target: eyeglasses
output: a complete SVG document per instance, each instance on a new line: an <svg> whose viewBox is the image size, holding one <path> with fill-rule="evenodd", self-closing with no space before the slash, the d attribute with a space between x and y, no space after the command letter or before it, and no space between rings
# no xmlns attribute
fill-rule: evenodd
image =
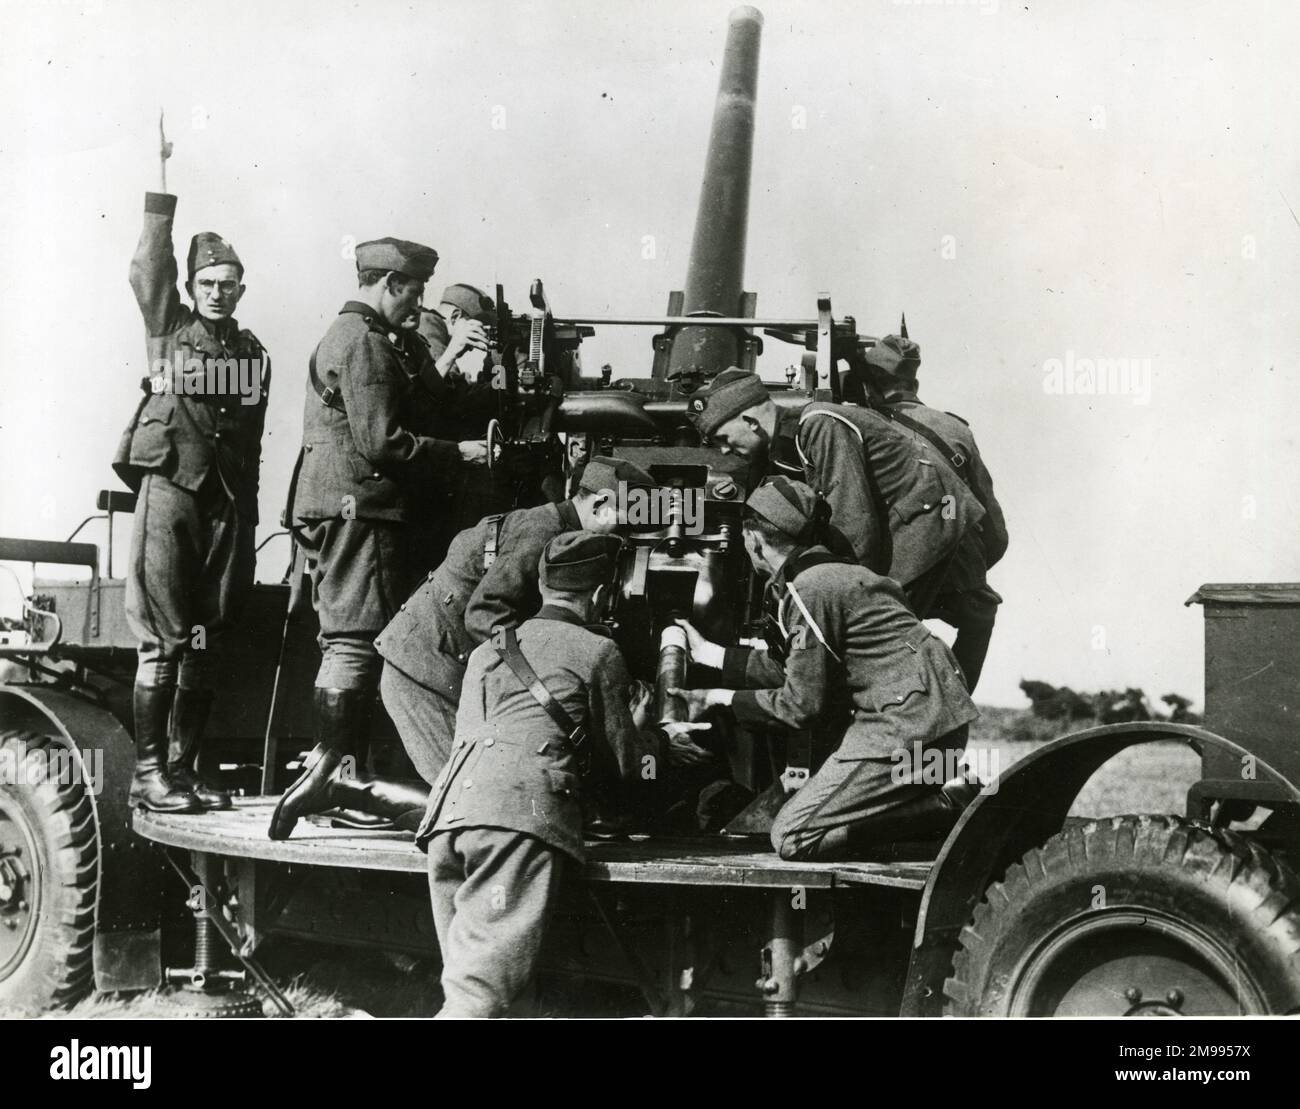
<svg viewBox="0 0 1300 1109"><path fill-rule="evenodd" d="M239 287L239 282L234 280L224 280L218 281L211 279L199 279L196 283L198 290L206 295L211 295L215 290L225 297L234 294Z"/></svg>

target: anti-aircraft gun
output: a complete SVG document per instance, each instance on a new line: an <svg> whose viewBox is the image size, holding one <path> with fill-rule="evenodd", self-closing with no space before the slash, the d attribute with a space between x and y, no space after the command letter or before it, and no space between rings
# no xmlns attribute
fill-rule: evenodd
<svg viewBox="0 0 1300 1109"><path fill-rule="evenodd" d="M687 415L690 397L729 365L754 370L764 344L757 331L804 348L803 370L771 388L778 404L800 406L812 400L841 400L837 360L859 342L853 318L833 319L829 296L819 296L815 318L756 318L757 296L743 289L755 111L762 15L746 6L731 14L684 291L672 291L663 317L566 317L553 312L539 279L531 286L528 312L513 314L498 287L496 332L489 372L499 385L498 416L489 431L493 463L537 480L560 465L559 435L586 440L587 453L625 456L649 471L662 485L648 504L629 505L630 541L622 563L614 615L617 637L634 675L656 683L656 706L660 720L682 719L682 708L666 690L683 682L685 638L673 618L686 617L719 642L735 642L749 633L757 615L758 590L740 540L741 507L758 478L748 463L703 446ZM583 376L579 346L601 327L658 326L649 376L618 379ZM746 741L728 744L734 774L752 790L768 785L769 768ZM522 499L541 499L522 487Z"/></svg>
<svg viewBox="0 0 1300 1109"><path fill-rule="evenodd" d="M784 860L751 838L655 835L591 841L548 934L545 964L559 977L636 986L651 1013L729 1012L972 1015L1289 1013L1300 1009L1300 762L1294 692L1300 682L1300 586L1293 584L1204 585L1192 599L1206 607L1205 726L1175 720L1118 723L1055 739L1015 763L968 807L934 859ZM247 1015L262 1008L241 986L252 981L285 1014L293 1009L263 964L287 938L429 956L436 950L424 858L406 836L311 823L310 833L272 842L265 833L272 806L313 741L310 690L319 659L312 613L288 614L288 584L257 584L222 671L239 696L222 698L208 727L215 772L240 795L231 811L201 816L132 812L126 799L133 766L130 691L136 656L111 558L113 515L134 510L134 496L106 490L92 516L62 542L0 536L0 562L32 563L32 589L20 617L0 620L0 1006L57 1007L90 988L131 991L176 982L177 1013ZM755 477L744 462L702 446L686 415L693 395L727 365L754 368L765 337L802 347L802 363L769 389L778 406L851 399L835 367L869 342L821 296L807 318L760 318L743 277L760 14L744 7L732 14L685 289L671 294L665 316L615 318L568 316L553 310L539 281L519 314L498 295L493 444L521 504L553 495L566 440L635 460L661 482L651 502L627 506L633 533L619 575L615 632L635 674L656 682L660 720L681 712L665 692L679 681L685 655L672 617L686 614L713 639L731 644L750 632L757 590L739 539L740 509ZM1109 759L1171 756L1200 765L1183 812L1069 820L1086 784ZM579 348L598 328L635 325L656 328L649 376L615 380L583 373ZM725 746L734 778L757 791L783 768L753 736L734 735ZM74 541L84 526L104 517L110 534L106 576L95 544ZM36 563L82 567L88 580L40 579Z"/></svg>

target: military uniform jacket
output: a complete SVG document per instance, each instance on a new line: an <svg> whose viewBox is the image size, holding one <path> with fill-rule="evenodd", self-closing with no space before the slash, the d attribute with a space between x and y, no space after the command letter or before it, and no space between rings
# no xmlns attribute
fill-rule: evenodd
<svg viewBox="0 0 1300 1109"><path fill-rule="evenodd" d="M816 401L799 410L780 409L772 458L778 466L793 455L802 467L806 483L825 494L832 510L831 525L847 539L859 563L906 586L954 554L963 534L981 521L985 511L973 493L933 448L877 411Z"/></svg>
<svg viewBox="0 0 1300 1109"><path fill-rule="evenodd" d="M327 403L309 377L306 389L301 466L293 496L293 519L299 522L337 518L402 522L433 510L446 493L449 479L461 467L458 443L433 437L426 432L430 405L420 375L429 352L417 338L389 328L367 304L350 300L332 324L314 352L316 378L331 393Z"/></svg>
<svg viewBox="0 0 1300 1109"><path fill-rule="evenodd" d="M961 417L927 406L912 394L886 405L886 413L895 409L934 432L944 442L961 453L965 460L962 473L967 483L987 513L978 528L986 566L991 567L1001 559L1008 547L1008 536L1004 515L995 495L991 476L983 461L970 426Z"/></svg>
<svg viewBox="0 0 1300 1109"><path fill-rule="evenodd" d="M578 755L554 722L488 642L472 651L465 678L451 758L435 783L416 842L423 847L433 835L466 827L493 827L530 834L579 861L583 861L583 776ZM584 784L595 787L594 779L632 784L640 779L646 757L659 758L658 744L651 734L637 731L628 707L630 677L615 641L583 626L568 609L543 607L535 618L524 621L517 630L519 648L535 672L576 725L586 725L592 766Z"/></svg>
<svg viewBox="0 0 1300 1109"><path fill-rule="evenodd" d="M145 394L121 438L112 466L128 486L138 491L144 472L158 472L185 490L197 492L214 468L242 518L256 524L261 445L271 374L269 357L257 338L232 320L213 324L182 303L177 289L178 271L171 237L177 198L170 194L146 193L144 227L130 267L130 282L144 319L149 372L140 385ZM209 392L209 364L222 363L221 374L257 383L256 403L245 404L236 384L226 383L225 392ZM231 367L228 359L243 360L245 369Z"/></svg>
<svg viewBox="0 0 1300 1109"><path fill-rule="evenodd" d="M764 650L728 649L724 661L722 684L738 689L731 706L738 722L752 726L841 731L845 722L827 718L843 705L846 691L852 718L833 757L843 760L890 758L913 743L936 740L978 716L951 651L910 612L899 584L864 567L816 560L830 555L823 547L794 553L772 583L779 597L778 620L789 651L783 667Z"/></svg>
<svg viewBox="0 0 1300 1109"><path fill-rule="evenodd" d="M540 608L539 561L548 541L564 532L582 529L580 519L570 500L556 504L547 504L508 513L500 522L495 560L485 572L484 558L490 536L498 531L496 522L490 517L459 533L451 542L446 557L409 598L375 642L380 655L412 679L454 700L458 698L468 654L499 625L516 626Z"/></svg>

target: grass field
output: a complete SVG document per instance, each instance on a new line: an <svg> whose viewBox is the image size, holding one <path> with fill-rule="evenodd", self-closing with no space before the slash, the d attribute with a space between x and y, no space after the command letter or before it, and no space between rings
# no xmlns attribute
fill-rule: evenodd
<svg viewBox="0 0 1300 1109"><path fill-rule="evenodd" d="M433 1015L441 1003L436 961L384 956L380 953L297 948L281 955L270 969L279 980L292 979L286 991L299 1016L325 1018L381 1016L414 1017ZM1158 744L1125 751L1105 765L1083 790L1070 815L1095 817L1132 813L1182 813L1187 789L1198 777L1199 759L1191 750L1179 744ZM1027 711L986 707L969 734L968 757L982 777L1005 772L1017 761L1054 737L1089 726L1085 723L1067 726L1033 717ZM165 999L149 994L87 998L63 1015L95 1019L133 1019L175 1016ZM597 985L578 997L551 1000L546 1011L556 1016L617 1012L624 1000L612 995L602 999L591 994ZM267 1016L278 1015L269 1001L263 1006ZM0 1018L17 1015L0 1010Z"/></svg>

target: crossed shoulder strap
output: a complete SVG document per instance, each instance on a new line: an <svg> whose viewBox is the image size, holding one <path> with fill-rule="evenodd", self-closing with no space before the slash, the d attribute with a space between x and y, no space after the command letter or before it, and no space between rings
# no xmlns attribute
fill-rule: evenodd
<svg viewBox="0 0 1300 1109"><path fill-rule="evenodd" d="M575 750L582 750L587 738L585 727L577 725L552 694L528 662L519 647L515 629L503 626L493 629L491 642L494 649L528 691L566 736Z"/></svg>

